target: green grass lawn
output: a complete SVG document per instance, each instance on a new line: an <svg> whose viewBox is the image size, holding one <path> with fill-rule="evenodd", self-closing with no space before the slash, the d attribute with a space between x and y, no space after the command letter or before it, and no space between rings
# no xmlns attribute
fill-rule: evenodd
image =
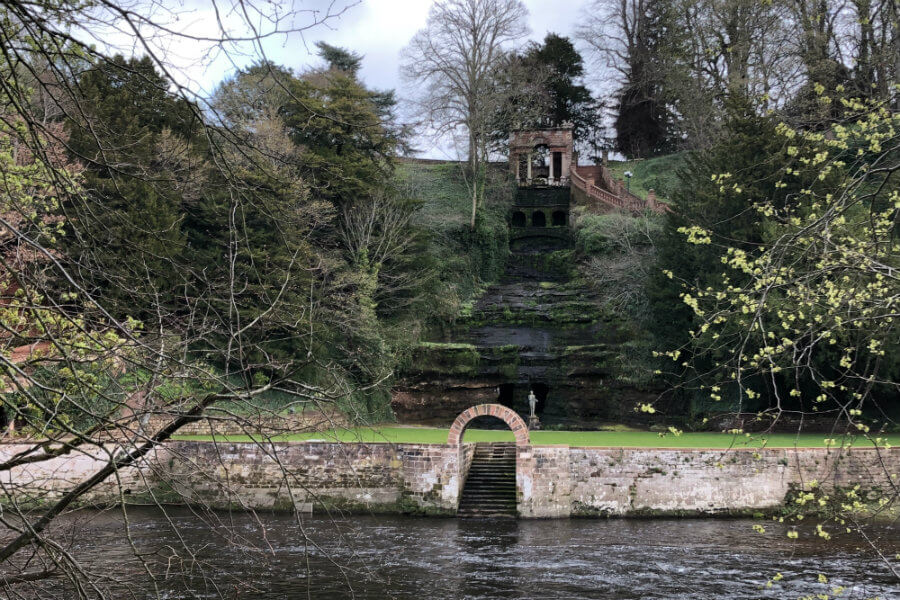
<svg viewBox="0 0 900 600"><path fill-rule="evenodd" d="M395 178L399 188L410 197L422 200L424 204L414 217L417 223L430 227L445 227L455 225L464 225L468 223L471 206L471 197L463 173L463 166L458 163L402 163L397 166Z"/></svg>
<svg viewBox="0 0 900 600"><path fill-rule="evenodd" d="M630 191L642 198L646 198L648 191L654 189L658 198L665 200L671 193L677 183L676 170L684 163L685 154L672 154L643 160L629 161L609 161L608 168L615 178L624 180L624 171L631 171L633 175L630 184Z"/></svg>
<svg viewBox="0 0 900 600"><path fill-rule="evenodd" d="M684 433L679 436L668 434L662 437L656 432L633 431L531 431L531 440L533 444L605 447L642 447L717 448L766 446L771 448L814 447L825 447L825 438L834 437L836 445L849 444L860 447L871 446L871 442L862 437L853 439L823 434L764 434L748 436L717 433ZM446 442L449 430L438 428L398 427L344 429L314 433L303 433L273 437L273 441L307 441L311 440L353 442L428 443L441 444ZM465 432L464 442L475 442L514 441L511 431L469 429ZM221 441L244 442L252 441L249 436L230 436L226 438L216 438ZM212 436L175 436L181 440L205 441L212 440ZM900 445L900 433L883 436L893 445Z"/></svg>

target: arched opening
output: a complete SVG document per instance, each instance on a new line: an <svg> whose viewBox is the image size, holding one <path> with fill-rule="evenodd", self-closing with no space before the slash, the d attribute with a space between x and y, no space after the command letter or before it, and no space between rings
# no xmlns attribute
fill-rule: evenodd
<svg viewBox="0 0 900 600"><path fill-rule="evenodd" d="M540 382L531 382L531 389L534 393L537 399L535 410L535 414L539 416L543 414L545 409L550 389L546 383Z"/></svg>
<svg viewBox="0 0 900 600"><path fill-rule="evenodd" d="M567 217L565 211L554 211L552 215L552 226L565 226L567 223Z"/></svg>
<svg viewBox="0 0 900 600"><path fill-rule="evenodd" d="M534 211L532 215L532 227L546 227L546 217L543 211Z"/></svg>
<svg viewBox="0 0 900 600"><path fill-rule="evenodd" d="M459 446L466 429L474 418L485 416L495 417L503 421L513 432L517 446L530 446L530 439L526 423L515 411L500 404L482 404L467 409L459 415L451 426L448 437L448 445Z"/></svg>
<svg viewBox="0 0 900 600"><path fill-rule="evenodd" d="M552 152L552 167L551 172L553 182L558 182L562 176L562 152Z"/></svg>
<svg viewBox="0 0 900 600"><path fill-rule="evenodd" d="M525 227L527 223L527 218L525 213L521 211L515 211L512 213L511 222L512 226L517 227Z"/></svg>
<svg viewBox="0 0 900 600"><path fill-rule="evenodd" d="M524 499L530 497L530 491L526 491L520 479L521 461L527 458L530 447L530 438L526 423L516 412L498 403L478 405L465 410L459 415L451 426L447 444L457 452L457 479L459 483L458 494L457 517L517 517L519 497ZM463 446L462 441L466 430L470 424L485 417L499 421L512 430L516 445L506 443L479 443Z"/></svg>
<svg viewBox="0 0 900 600"><path fill-rule="evenodd" d="M526 180L528 176L528 155L525 153L519 153L516 158L517 158L517 180L522 181Z"/></svg>
<svg viewBox="0 0 900 600"><path fill-rule="evenodd" d="M508 425L502 420L497 417L489 416L478 416L471 420L466 428L461 441L466 442L466 432L471 432L472 430L493 431L509 431ZM479 438L475 436L474 441L479 441ZM472 436L467 441L473 441Z"/></svg>
<svg viewBox="0 0 900 600"><path fill-rule="evenodd" d="M532 180L544 180L544 184L549 179L550 173L550 154L548 146L541 144L534 147L532 154Z"/></svg>

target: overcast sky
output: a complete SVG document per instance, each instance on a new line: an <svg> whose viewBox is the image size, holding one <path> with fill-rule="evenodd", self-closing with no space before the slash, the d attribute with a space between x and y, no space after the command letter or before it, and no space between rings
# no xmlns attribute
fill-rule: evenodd
<svg viewBox="0 0 900 600"><path fill-rule="evenodd" d="M297 33L268 39L263 46L266 55L276 62L295 69L320 63L315 54L315 42L320 40L364 54L361 76L367 85L381 89L395 88L402 92L399 74L399 53L415 33L425 26L432 0L304 0L283 0L271 3L301 10L318 10L321 16L331 4L333 11L339 11L346 5L347 9L339 16L302 34ZM243 66L259 53L249 52L243 57L236 53L226 58L221 55L213 59L201 56L199 44L178 42L164 49L191 80L191 86L199 91L209 92L238 65ZM585 0L524 0L529 12L530 39L541 40L549 31L571 36ZM215 19L208 0L183 0L187 6L179 15L177 29L193 34L203 33L214 27ZM297 22L308 22L311 17L300 13Z"/></svg>
<svg viewBox="0 0 900 600"><path fill-rule="evenodd" d="M399 53L417 31L425 26L431 1L427 0L363 0L360 4L349 10L346 16L332 22L335 30L317 29L308 36L310 41L321 39L331 44L352 49L364 55L362 77L368 85L380 88L401 88L398 72ZM542 40L548 31L569 35L574 29L582 2L578 0L566 2L559 0L525 0L529 13L529 22L532 39ZM311 59L307 52L305 56L295 56L298 64Z"/></svg>
<svg viewBox="0 0 900 600"><path fill-rule="evenodd" d="M382 89L396 89L400 98L405 94L399 75L399 53L416 32L425 26L432 0L273 0L260 2L261 11L279 10L285 13L297 12L282 27L307 24L312 20L311 11L318 11L319 17L330 9L342 14L302 33L267 37L261 49L270 60L296 70L322 63L315 55L315 41L323 40L333 45L347 48L364 55L361 76L367 86ZM202 96L208 96L224 78L260 57L259 49L237 45L222 53L193 39L158 32L148 43L151 49L176 67L170 74ZM242 31L248 16L228 13L228 8L254 6L250 3L212 2L208 0L178 0L179 8L158 10L154 16L164 22L170 30L183 32L186 36L215 38L219 36L218 19L228 28L233 26ZM583 6L588 0L524 0L529 12L530 39L541 41L548 32L572 35ZM147 51L126 28L89 32L93 42L109 45L117 51L141 55ZM249 19L263 32L269 24L264 16L250 14ZM427 156L438 157L444 152L418 144ZM172 6L160 1L156 6Z"/></svg>
<svg viewBox="0 0 900 600"><path fill-rule="evenodd" d="M323 40L333 45L349 48L364 55L360 76L368 86L381 89L395 88L402 97L404 89L399 76L400 52L418 30L425 26L432 0L363 0L340 18L330 22L331 29L317 28L305 38L310 49L300 52L278 51L279 61L291 67L300 67L306 64L317 64L318 60L313 54L315 41ZM524 0L529 12L530 39L542 40L549 31L570 36L575 28L584 0ZM435 147L426 140L419 140L416 144L426 157L446 158L451 149Z"/></svg>

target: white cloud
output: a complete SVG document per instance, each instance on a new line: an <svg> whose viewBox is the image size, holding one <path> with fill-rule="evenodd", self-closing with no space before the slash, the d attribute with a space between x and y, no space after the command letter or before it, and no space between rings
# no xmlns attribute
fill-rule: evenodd
<svg viewBox="0 0 900 600"><path fill-rule="evenodd" d="M360 76L369 87L402 90L399 72L400 52L418 30L425 26L432 0L276 0L259 3L260 13L246 15L241 10L254 4L235 0L180 0L176 2L157 3L154 19L173 31L184 35L160 34L147 38L151 51L173 67L171 72L178 82L202 96L208 96L225 77L263 57L298 71L317 64L315 42L320 41L349 49L364 55ZM558 0L524 0L529 9L530 40L541 41L548 31L571 36L583 2L562 2ZM146 49L138 45L132 32L122 26L100 30L86 22L79 36L126 54L145 55ZM249 22L257 31L268 32L301 28L323 17L329 10L339 15L309 29L268 36L259 44L238 41L222 46L195 38L219 39L224 30L237 37L250 37ZM287 19L276 23L266 18L262 11L278 10ZM445 157L452 151L426 148L426 156Z"/></svg>

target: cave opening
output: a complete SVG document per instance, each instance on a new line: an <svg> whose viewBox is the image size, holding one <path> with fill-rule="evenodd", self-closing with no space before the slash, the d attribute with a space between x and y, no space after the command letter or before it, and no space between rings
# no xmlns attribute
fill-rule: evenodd
<svg viewBox="0 0 900 600"><path fill-rule="evenodd" d="M514 404L515 400L515 384L511 383L506 383L498 385L498 392L497 403L498 403L508 408L515 410Z"/></svg>
<svg viewBox="0 0 900 600"><path fill-rule="evenodd" d="M550 389L549 385L543 382L531 382L531 388L537 399L535 410L535 415L540 415L544 412Z"/></svg>

